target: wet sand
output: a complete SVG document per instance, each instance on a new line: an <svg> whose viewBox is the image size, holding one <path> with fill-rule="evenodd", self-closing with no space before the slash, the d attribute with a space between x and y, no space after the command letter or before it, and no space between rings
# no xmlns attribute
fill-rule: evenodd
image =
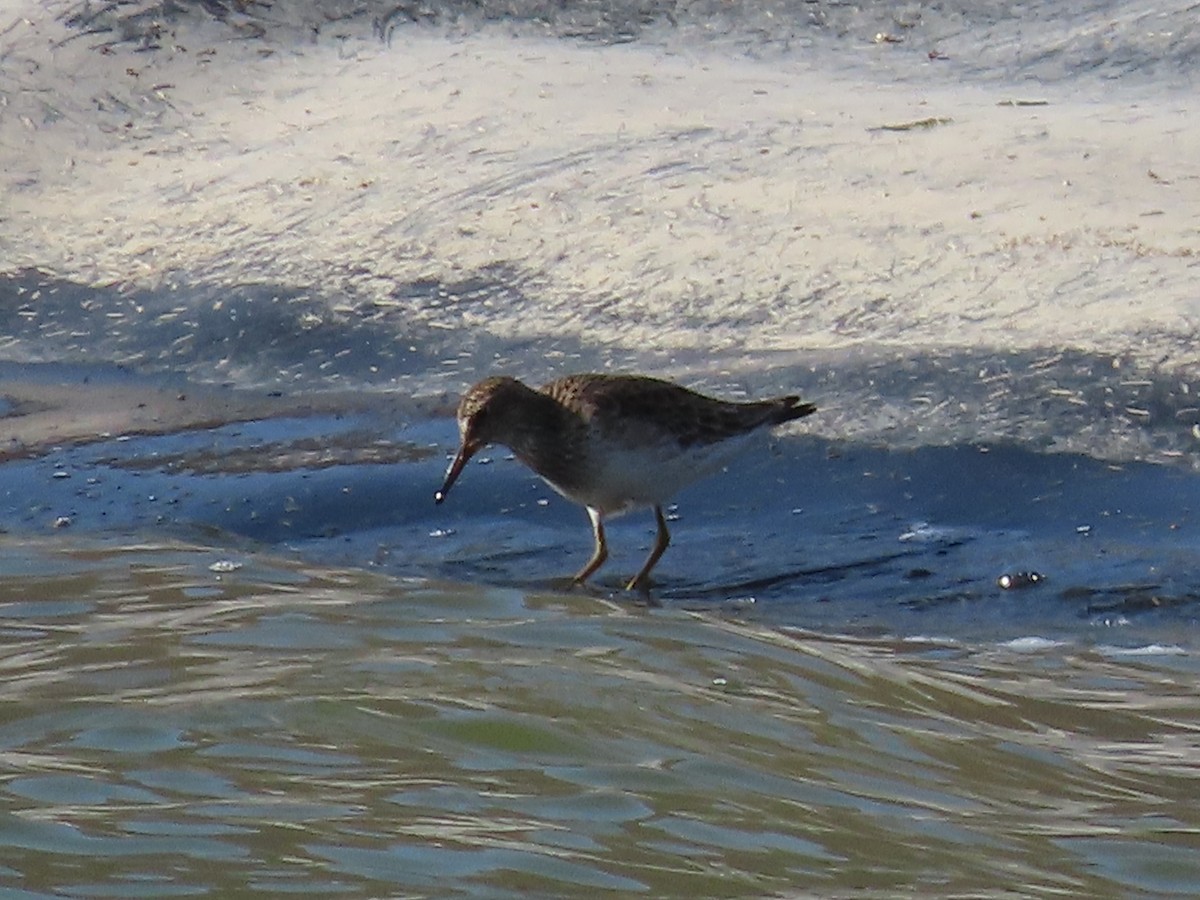
<svg viewBox="0 0 1200 900"><path fill-rule="evenodd" d="M1192 560L1200 503L1200 481L1177 468L1141 463L1115 465L1076 454L1052 454L1005 444L886 448L786 432L743 455L729 469L681 493L670 510L674 540L656 575L653 599L673 607L714 611L775 625L858 634L933 634L988 643L1036 635L1041 639L1120 642L1133 646L1187 642L1199 588ZM0 427L24 440L0 468L0 526L12 535L60 533L71 542L150 535L291 555L325 565L369 567L399 578L502 586L519 592L560 591L592 547L584 511L559 498L500 447L467 468L450 502L437 506L432 499L457 440L448 405L421 406L390 395L318 396L315 400L152 384L129 377L114 391L99 373L64 384L62 367L50 367L43 384L0 382L16 403ZM648 551L653 519L637 512L610 524L611 559L596 579L594 596L628 601L620 588ZM43 411L20 415L21 405L37 402Z"/></svg>
<svg viewBox="0 0 1200 900"><path fill-rule="evenodd" d="M280 391L222 388L167 376L147 376L106 366L0 364L0 462L44 456L52 450L93 443L205 430L240 422L290 419L296 422L319 417L371 414L381 420L400 424L407 418L451 414L453 398L400 398L380 393L322 391L288 395Z"/></svg>

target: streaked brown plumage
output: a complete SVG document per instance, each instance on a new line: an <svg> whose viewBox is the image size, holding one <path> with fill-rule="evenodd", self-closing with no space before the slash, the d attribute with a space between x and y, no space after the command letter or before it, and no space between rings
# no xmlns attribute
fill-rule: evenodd
<svg viewBox="0 0 1200 900"><path fill-rule="evenodd" d="M738 438L811 414L817 408L795 396L743 403L715 399L661 379L628 375L579 374L563 377L535 390L510 377L494 376L480 381L464 394L457 412L461 444L435 500L441 503L471 457L487 444L503 444L562 495L588 508L596 543L592 557L573 579L581 584L602 565L608 555L603 520L641 506L654 508L658 531L656 542L644 566L626 585L627 589L645 588L648 575L670 542L661 506L681 488L721 467L741 449Z"/></svg>

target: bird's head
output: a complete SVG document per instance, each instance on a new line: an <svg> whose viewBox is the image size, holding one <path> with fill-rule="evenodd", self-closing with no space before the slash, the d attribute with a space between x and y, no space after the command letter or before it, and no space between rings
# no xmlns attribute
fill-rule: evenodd
<svg viewBox="0 0 1200 900"><path fill-rule="evenodd" d="M504 443L521 394L531 390L515 379L504 376L494 376L477 383L464 394L458 408L457 419L460 435L459 448L447 471L442 487L435 494L435 502L442 503L470 459L481 449L492 443Z"/></svg>

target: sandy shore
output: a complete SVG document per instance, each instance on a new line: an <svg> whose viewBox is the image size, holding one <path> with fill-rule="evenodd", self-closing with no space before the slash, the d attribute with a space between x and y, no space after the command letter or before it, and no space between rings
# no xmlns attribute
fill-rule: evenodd
<svg viewBox="0 0 1200 900"><path fill-rule="evenodd" d="M1200 251L1200 128L1188 98L1129 88L1004 88L957 85L952 63L931 67L923 82L889 85L812 69L802 60L752 61L634 47L598 47L397 30L389 47L367 35L302 47L228 39L228 31L195 27L148 53L120 43L98 53L99 37L75 38L31 4L1 38L14 79L3 92L8 112L0 121L0 176L5 202L0 241L8 267L40 266L97 283L160 286L184 281L241 281L248 276L314 287L336 304L392 303L396 284L510 265L538 280L537 310L485 303L441 313L445 327L486 327L500 337L575 334L610 343L801 350L878 343L1130 350L1148 359L1194 360L1196 254Z"/></svg>
<svg viewBox="0 0 1200 900"><path fill-rule="evenodd" d="M303 386L327 355L380 352L378 366L338 382L444 398L497 364L536 378L562 366L638 363L705 388L812 391L822 400L821 434L899 446L995 439L1122 459L1190 460L1200 428L1194 388L1197 254L1200 250L1200 128L1190 97L1134 82L1007 86L960 81L953 60L930 62L900 82L861 65L834 70L802 55L758 60L703 47L599 46L423 28L396 29L387 45L363 28L301 44L269 35L238 39L217 23L181 25L152 51L70 31L32 1L0 34L8 81L0 89L0 255L8 272L35 268L68 283L95 286L95 297L27 307L31 318L9 359L45 358L38 335L83 334L68 344L89 360L87 329L109 326L135 338L112 355L135 363L159 335L197 345L212 335L180 325L200 303L230 320L251 310L222 300L224 287L261 286L261 297L302 296L305 304L267 322L292 335L325 318L376 326L295 351L309 368L276 381ZM3 424L8 448L272 414L288 404L272 397L179 404L173 388L81 403L68 383L50 400L43 384L9 388L17 407L43 410ZM187 358L189 377L240 384L225 349L198 347ZM71 319L73 302L91 304L87 326ZM445 301L427 286L469 285ZM271 380L265 365L246 384Z"/></svg>

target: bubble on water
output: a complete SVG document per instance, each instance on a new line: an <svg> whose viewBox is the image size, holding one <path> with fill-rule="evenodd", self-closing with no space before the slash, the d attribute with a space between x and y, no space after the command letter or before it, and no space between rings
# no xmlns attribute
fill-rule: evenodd
<svg viewBox="0 0 1200 900"><path fill-rule="evenodd" d="M1008 590L1027 588L1038 585L1045 580L1045 576L1035 571L1019 571L1011 573L1004 573L997 578L997 584L1001 589Z"/></svg>

